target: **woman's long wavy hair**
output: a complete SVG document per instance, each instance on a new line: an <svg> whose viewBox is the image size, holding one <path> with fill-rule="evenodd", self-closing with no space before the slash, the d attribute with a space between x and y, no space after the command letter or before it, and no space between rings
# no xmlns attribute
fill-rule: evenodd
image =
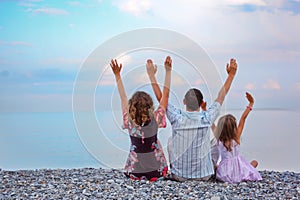
<svg viewBox="0 0 300 200"><path fill-rule="evenodd" d="M130 99L129 102L129 114L131 118L136 125L142 126L147 125L150 121L153 114L154 108L153 101L150 95L145 92L141 91L136 91Z"/></svg>
<svg viewBox="0 0 300 200"><path fill-rule="evenodd" d="M229 114L226 115L221 117L218 122L216 130L217 136L219 136L219 141L221 141L226 148L228 152L232 150L231 148L232 140L236 138L237 130L237 126L236 119L233 115Z"/></svg>

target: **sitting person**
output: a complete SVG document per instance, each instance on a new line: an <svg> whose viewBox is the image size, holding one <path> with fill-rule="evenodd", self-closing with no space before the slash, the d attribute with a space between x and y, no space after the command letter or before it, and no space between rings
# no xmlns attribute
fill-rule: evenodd
<svg viewBox="0 0 300 200"><path fill-rule="evenodd" d="M219 119L216 129L216 134L219 135L219 148L221 156L221 161L218 167L217 166L216 177L217 179L224 182L237 183L243 181L253 181L262 180L262 178L258 171L255 169L259 163L255 160L251 161L250 163L243 158L240 154L240 140L246 119L249 113L252 109L254 102L253 97L248 93L245 94L250 104L247 106L240 119L238 125L237 124L235 117L230 114L225 115Z"/></svg>
<svg viewBox="0 0 300 200"><path fill-rule="evenodd" d="M158 127L166 127L166 121L165 116L166 108L168 103L171 74L172 65L170 57L167 57L165 64L165 68L166 72L165 77L165 85L159 107L154 111L152 98L146 93L141 91L135 92L129 101L128 101L121 77L120 73L122 68L122 64L118 65L117 60L111 60L110 65L115 76L116 81L121 100L123 115L123 124L124 128L128 129L131 141L130 152L125 167L125 175L135 180L147 179L151 181L155 181L160 177L166 176L168 169L167 163L161 146L157 138Z"/></svg>
<svg viewBox="0 0 300 200"><path fill-rule="evenodd" d="M208 180L214 173L214 168L211 155L211 147L209 129L219 114L220 108L229 90L237 70L237 65L235 59L231 59L226 68L228 76L223 86L219 92L218 96L214 103L210 106L206 112L200 112L200 108L203 103L203 96L200 90L193 88L188 91L185 96L183 101L186 107L186 111L183 111L168 103L167 112L167 116L172 126L172 138L168 146L170 160L171 178L178 181L183 181L191 179L194 180ZM147 62L147 72L157 99L159 100L162 98L162 94L156 80L155 75L156 69L152 62Z"/></svg>

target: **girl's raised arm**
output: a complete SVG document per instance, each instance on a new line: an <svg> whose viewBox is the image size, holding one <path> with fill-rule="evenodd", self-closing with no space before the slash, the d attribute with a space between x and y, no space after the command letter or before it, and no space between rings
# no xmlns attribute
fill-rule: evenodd
<svg viewBox="0 0 300 200"><path fill-rule="evenodd" d="M124 87L121 77L120 73L122 68L122 64L118 65L116 58L114 61L112 58L110 65L113 72L115 76L115 78L117 85L121 101L122 110L123 112L128 110L128 101L126 93Z"/></svg>
<svg viewBox="0 0 300 200"><path fill-rule="evenodd" d="M170 56L167 56L167 57L164 63L165 69L166 70L164 84L163 90L162 97L160 101L160 106L161 106L165 109L167 109L169 96L170 91L171 75L172 65L172 61Z"/></svg>
<svg viewBox="0 0 300 200"><path fill-rule="evenodd" d="M158 101L159 103L162 97L162 93L160 88L157 82L155 75L157 71L157 66L153 64L152 60L148 58L146 66L148 76L150 80L152 88L155 94L156 98Z"/></svg>
<svg viewBox="0 0 300 200"><path fill-rule="evenodd" d="M161 106L165 109L166 109L168 104L169 94L171 79L172 61L170 56L167 56L167 57L164 63L165 69L166 70L164 86L163 90L163 94L157 82L155 75L157 71L157 67L153 64L152 60L147 60L146 69L147 67L147 73L151 83L152 87L153 90L157 99L160 103Z"/></svg>
<svg viewBox="0 0 300 200"><path fill-rule="evenodd" d="M240 142L240 137L241 137L245 122L246 119L248 115L252 109L254 103L254 99L251 94L250 95L247 91L246 94L246 98L248 99L249 103L249 104L244 111L241 117L237 128L237 133L236 140L239 144Z"/></svg>

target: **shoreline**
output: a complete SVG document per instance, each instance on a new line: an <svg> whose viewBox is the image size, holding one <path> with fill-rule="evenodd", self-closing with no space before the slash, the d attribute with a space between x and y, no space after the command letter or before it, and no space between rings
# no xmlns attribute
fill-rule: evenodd
<svg viewBox="0 0 300 200"><path fill-rule="evenodd" d="M300 199L300 173L297 173L288 171L284 172L268 171L259 171L262 176L263 180L256 182L243 182L236 184L225 183L213 180L207 182L195 181L178 182L167 180L159 180L155 182L150 182L145 180L139 181L133 181L126 177L120 169L86 168L80 168L76 169L47 169L25 170L18 170L12 171L0 169L0 200L5 199L75 199L216 199Z"/></svg>

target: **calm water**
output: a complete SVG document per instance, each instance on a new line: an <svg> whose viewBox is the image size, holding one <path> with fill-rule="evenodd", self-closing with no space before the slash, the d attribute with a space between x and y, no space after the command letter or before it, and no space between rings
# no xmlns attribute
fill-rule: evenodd
<svg viewBox="0 0 300 200"><path fill-rule="evenodd" d="M108 144L108 148L102 148L95 156L95 152L89 153L90 149L90 144L82 141L82 131L78 135L72 113L0 113L0 168L9 170L24 169L51 168L71 168L94 167L103 167L102 163L106 163L107 167L123 167L129 146L129 139L125 132L120 127L121 118L119 114L114 114L111 112L102 112L97 114L98 123L102 130L101 134L105 137L105 141L97 141L96 144L102 147ZM259 170L293 171L300 172L300 162L297 155L300 151L299 138L300 140L300 112L296 112L283 110L255 110L248 117L242 138L242 154L248 159L255 159L259 161ZM164 130L160 130L159 135L162 145L165 147L168 137L170 137L170 127ZM235 116L239 117L242 111L231 111ZM114 148L109 148L110 144ZM100 156L104 160L99 159Z"/></svg>

